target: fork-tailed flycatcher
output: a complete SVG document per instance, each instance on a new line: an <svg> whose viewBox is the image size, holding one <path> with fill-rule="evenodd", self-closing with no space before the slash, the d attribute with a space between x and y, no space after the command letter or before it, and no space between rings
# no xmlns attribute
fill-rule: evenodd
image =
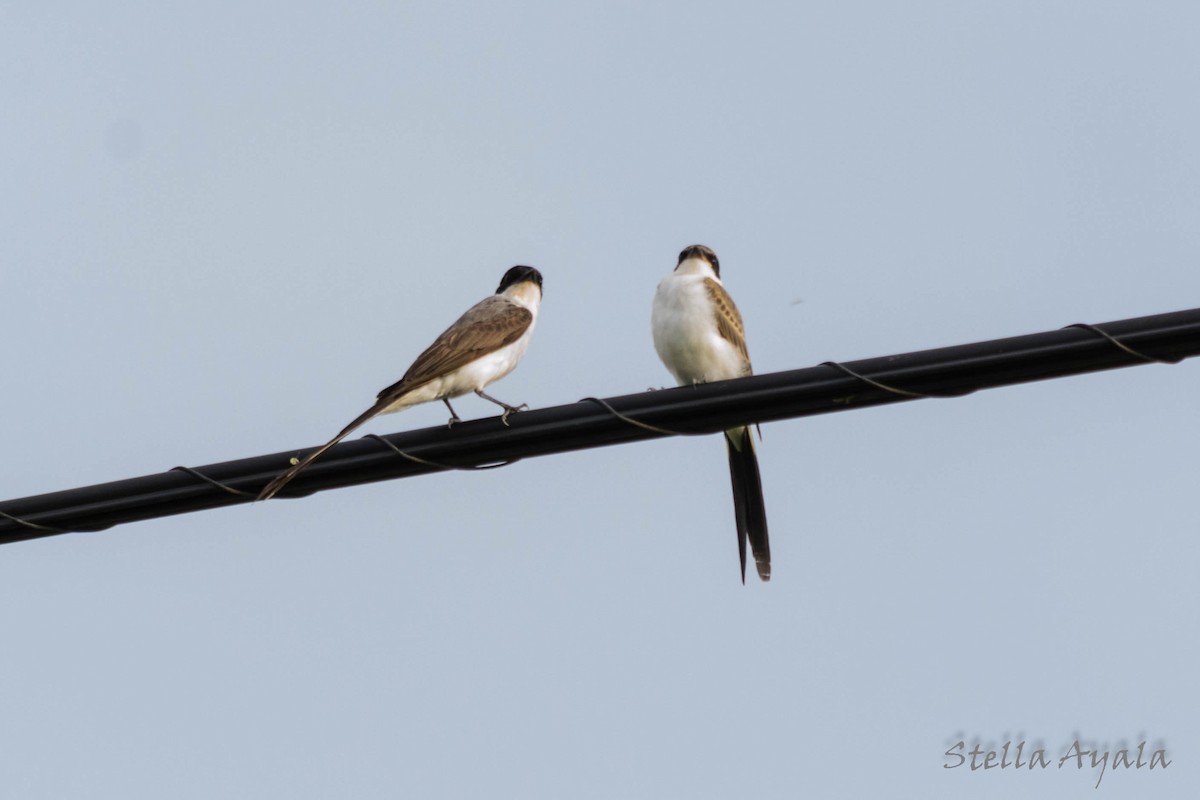
<svg viewBox="0 0 1200 800"><path fill-rule="evenodd" d="M380 392L374 405L356 418L332 439L271 481L258 496L261 501L273 497L302 470L361 425L378 414L391 413L425 402L442 400L452 413L451 425L460 419L448 400L471 392L504 408L502 420L506 425L508 416L522 408L506 404L484 393L483 388L510 373L524 355L533 332L542 296L542 274L530 266L514 266L505 273L495 294L474 305L436 339L416 360L400 380Z"/></svg>
<svg viewBox="0 0 1200 800"><path fill-rule="evenodd" d="M718 259L714 251L704 245L692 245L681 251L675 270L659 283L653 305L651 326L656 352L679 384L686 385L744 377L752 374L741 314L721 283ZM770 578L770 557L767 522L760 475L751 428L739 427L725 431L731 477L743 584L745 580L747 538L750 544L760 578L765 581Z"/></svg>

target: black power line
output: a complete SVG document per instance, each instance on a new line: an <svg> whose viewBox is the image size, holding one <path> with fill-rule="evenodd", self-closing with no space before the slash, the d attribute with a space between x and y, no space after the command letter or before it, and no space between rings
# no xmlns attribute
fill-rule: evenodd
<svg viewBox="0 0 1200 800"><path fill-rule="evenodd" d="M734 426L847 410L926 397L952 397L983 389L1159 361L1172 362L1200 354L1200 309L1176 312L956 346L749 377L743 379L581 402L511 415L507 428L496 417L340 443L298 476L280 496L303 496L317 491L456 468L476 468L530 457L643 440L666 435L712 433ZM116 524L247 502L305 449L167 472L29 497L0 503L0 544L71 532L99 530Z"/></svg>

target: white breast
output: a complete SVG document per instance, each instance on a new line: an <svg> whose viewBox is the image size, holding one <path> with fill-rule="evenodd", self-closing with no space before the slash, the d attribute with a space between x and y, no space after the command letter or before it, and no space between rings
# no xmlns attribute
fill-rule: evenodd
<svg viewBox="0 0 1200 800"><path fill-rule="evenodd" d="M676 271L664 278L658 287L653 304L651 325L655 348L660 358L680 385L736 378L749 374L749 368L740 352L721 336L717 327L711 298L704 283L705 275Z"/></svg>

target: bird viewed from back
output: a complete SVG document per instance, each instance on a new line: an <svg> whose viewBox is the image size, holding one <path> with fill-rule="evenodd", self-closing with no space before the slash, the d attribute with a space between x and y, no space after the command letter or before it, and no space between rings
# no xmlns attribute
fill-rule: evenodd
<svg viewBox="0 0 1200 800"><path fill-rule="evenodd" d="M741 315L721 282L719 262L714 250L702 245L692 245L681 251L675 269L659 283L653 303L651 326L656 352L680 386L743 377L753 374ZM771 571L768 532L761 480L751 428L738 427L725 431L734 502L742 577L745 581L746 545L748 540L760 579L769 580Z"/></svg>
<svg viewBox="0 0 1200 800"><path fill-rule="evenodd" d="M543 277L537 269L527 266L514 266L505 273L495 293L473 306L421 353L399 381L381 391L375 404L342 429L335 437L271 481L258 496L259 500L270 499L316 459L364 423L376 415L395 412L421 403L442 400L451 412L450 424L461 421L448 400L472 392L504 408L502 420L506 425L508 416L522 408L506 404L484 393L484 387L505 376L515 368L526 351L534 329L542 297Z"/></svg>

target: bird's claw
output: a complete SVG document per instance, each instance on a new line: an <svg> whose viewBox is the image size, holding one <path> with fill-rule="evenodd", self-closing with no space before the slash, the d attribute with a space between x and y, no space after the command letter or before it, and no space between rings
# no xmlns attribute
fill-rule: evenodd
<svg viewBox="0 0 1200 800"><path fill-rule="evenodd" d="M501 417L501 421L505 426L509 426L508 419L509 415L529 408L528 404L523 403L518 406L512 406L505 404L504 406L505 410Z"/></svg>

